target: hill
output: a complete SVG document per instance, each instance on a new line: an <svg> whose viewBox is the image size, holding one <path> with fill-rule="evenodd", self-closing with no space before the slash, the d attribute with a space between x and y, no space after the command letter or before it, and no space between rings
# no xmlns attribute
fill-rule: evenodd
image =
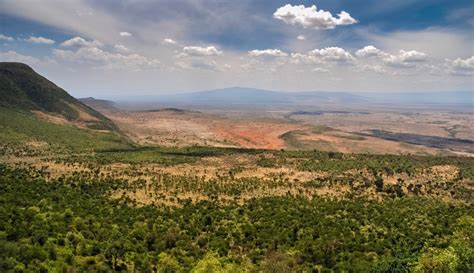
<svg viewBox="0 0 474 273"><path fill-rule="evenodd" d="M0 63L0 155L42 155L49 152L56 154L75 152L81 152L130 147L130 143L119 133L114 123L104 116L71 96L65 91L37 73L27 65L19 63Z"/></svg>
<svg viewBox="0 0 474 273"><path fill-rule="evenodd" d="M115 102L109 100L97 99L92 97L89 97L85 98L79 98L78 100L88 106L99 111L103 109L108 110L118 110Z"/></svg>
<svg viewBox="0 0 474 273"><path fill-rule="evenodd" d="M33 111L43 116L53 116L53 118L61 118L89 128L114 131L116 128L114 124L104 116L73 97L52 82L35 72L32 68L25 64L20 63L0 62L0 98L1 96L0 106L17 110Z"/></svg>
<svg viewBox="0 0 474 273"><path fill-rule="evenodd" d="M461 111L471 108L474 102L474 92L396 92L392 93L382 92L376 93L372 92L358 93L327 91L284 92L253 88L237 87L226 88L183 93L173 94L163 94L128 97L118 97L114 98L120 105L135 109L146 109L158 106L165 107L188 107L249 108L255 108L259 109L277 107L286 107L290 108L301 107L308 109L315 107L365 107L369 106L382 107L389 105L393 107L416 107L435 109L447 109Z"/></svg>

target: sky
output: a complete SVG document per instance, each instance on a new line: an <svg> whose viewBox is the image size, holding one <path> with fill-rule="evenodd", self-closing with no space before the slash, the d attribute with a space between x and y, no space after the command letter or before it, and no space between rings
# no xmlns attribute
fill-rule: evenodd
<svg viewBox="0 0 474 273"><path fill-rule="evenodd" d="M0 61L24 62L75 96L114 97L121 96L167 94L239 86L284 91L304 91L385 92L474 91L474 2L461 0L345 0L290 1L270 0L43 0L0 0Z"/></svg>

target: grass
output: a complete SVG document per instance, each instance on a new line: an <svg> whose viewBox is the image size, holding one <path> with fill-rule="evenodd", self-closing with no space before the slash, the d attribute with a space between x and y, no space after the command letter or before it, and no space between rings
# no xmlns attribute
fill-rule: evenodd
<svg viewBox="0 0 474 273"><path fill-rule="evenodd" d="M60 125L51 123L41 119L26 111L21 111L0 107L0 146L7 147L15 147L19 149L26 148L31 148L31 143L38 142L44 143L41 148L59 153L66 152L87 152L108 149L128 148L132 146L122 137L115 133L107 132L101 132L88 129L81 129L71 125Z"/></svg>
<svg viewBox="0 0 474 273"><path fill-rule="evenodd" d="M0 62L0 106L18 110L36 110L45 112L58 114L70 121L81 119L81 113L85 113L97 119L98 120L84 120L85 124L92 129L116 130L117 129L111 121L98 112L80 102L65 91L37 73L31 68L25 64Z"/></svg>
<svg viewBox="0 0 474 273"><path fill-rule="evenodd" d="M329 151L334 150L334 147L332 147L331 143L323 140L303 140L299 138L300 136L307 135L307 132L300 130L293 130L295 131L290 131L281 135L280 138L285 141L285 143L289 148L291 150L305 150L316 149L320 150ZM316 128L314 132L319 134L323 132L324 128Z"/></svg>
<svg viewBox="0 0 474 273"><path fill-rule="evenodd" d="M126 163L132 164L149 163L158 164L168 166L195 162L201 158L206 157L214 157L235 154L256 154L263 153L264 150L245 149L233 148L205 147L201 146L192 146L188 147L133 147L125 149L117 149L101 150L92 155L84 155L72 156L66 161L71 162L81 162L85 163L89 162L93 162L97 164Z"/></svg>

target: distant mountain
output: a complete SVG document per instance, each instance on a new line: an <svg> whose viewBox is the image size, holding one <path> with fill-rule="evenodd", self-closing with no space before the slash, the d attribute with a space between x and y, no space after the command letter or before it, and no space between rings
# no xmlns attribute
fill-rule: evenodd
<svg viewBox="0 0 474 273"><path fill-rule="evenodd" d="M252 105L256 106L261 105L271 105L275 106L282 105L308 105L316 103L343 103L352 102L354 103L367 101L364 97L348 93L340 92L282 92L251 88L233 87L228 88L181 94L157 96L146 99L147 101L154 100L163 104L204 105L227 106L231 106Z"/></svg>
<svg viewBox="0 0 474 273"><path fill-rule="evenodd" d="M90 128L97 129L116 130L114 123L98 112L87 106L70 95L67 92L37 73L28 65L20 63L0 62L0 106L17 110L36 111L62 118L72 122L76 122L84 125Z"/></svg>
<svg viewBox="0 0 474 273"><path fill-rule="evenodd" d="M361 93L317 91L301 92L290 92L274 91L252 88L232 87L228 88L185 93L162 95L153 95L115 98L115 100L119 105L127 107L132 106L139 109L154 107L158 105L165 107L200 106L220 107L247 106L253 107L276 106L300 106L311 107L325 105L342 106L340 105L350 106L355 104L359 106L375 105L382 106L387 104L397 106L421 106L472 107L474 104L474 92L467 91L463 92L395 92Z"/></svg>

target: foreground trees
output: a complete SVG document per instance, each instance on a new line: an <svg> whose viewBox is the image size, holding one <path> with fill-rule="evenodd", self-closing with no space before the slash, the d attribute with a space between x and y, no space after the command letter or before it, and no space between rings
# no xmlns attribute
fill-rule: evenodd
<svg viewBox="0 0 474 273"><path fill-rule="evenodd" d="M111 271L148 272L322 272L330 270L354 272L459 272L472 270L474 262L473 244L474 216L472 205L463 202L447 203L424 197L407 197L377 201L360 198L340 199L289 197L274 197L253 199L242 205L236 204L223 205L216 202L184 203L182 207L150 206L136 207L126 199L118 200L109 199L107 194L111 189L127 185L107 181L87 181L63 179L45 182L40 172L29 172L0 165L0 272L59 272L71 270L79 272L107 272Z"/></svg>

